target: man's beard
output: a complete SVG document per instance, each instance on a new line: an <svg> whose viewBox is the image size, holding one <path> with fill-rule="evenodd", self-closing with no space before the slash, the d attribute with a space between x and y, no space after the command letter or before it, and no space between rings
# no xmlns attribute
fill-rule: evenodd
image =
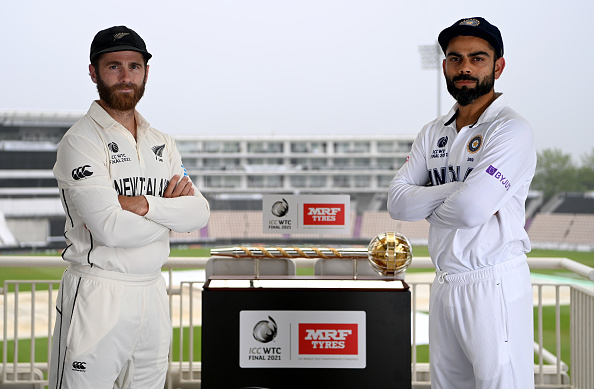
<svg viewBox="0 0 594 389"><path fill-rule="evenodd" d="M120 84L116 84L110 87L105 84L97 72L97 89L101 100L109 107L118 111L127 111L134 110L137 104L144 94L146 82L146 77L140 86L132 83ZM132 89L133 93L122 93L117 91L121 89Z"/></svg>
<svg viewBox="0 0 594 389"><path fill-rule="evenodd" d="M477 78L464 74L450 78L446 77L446 82L448 91L454 98L460 106L466 106L470 104L480 97L490 92L494 86L495 72L493 68L493 73L489 76L486 77L481 81ZM477 86L473 88L468 88L466 85L459 89L455 85L455 81L468 80L477 82Z"/></svg>

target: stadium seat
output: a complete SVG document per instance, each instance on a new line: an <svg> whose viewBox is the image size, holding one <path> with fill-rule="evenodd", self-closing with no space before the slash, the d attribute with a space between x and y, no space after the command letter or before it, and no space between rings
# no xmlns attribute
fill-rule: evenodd
<svg viewBox="0 0 594 389"><path fill-rule="evenodd" d="M256 259L250 258L211 257L207 262L205 268L205 274L207 279L214 275L252 276L256 276ZM296 275L296 266L294 260L289 258L261 258L259 261L259 276L286 275Z"/></svg>

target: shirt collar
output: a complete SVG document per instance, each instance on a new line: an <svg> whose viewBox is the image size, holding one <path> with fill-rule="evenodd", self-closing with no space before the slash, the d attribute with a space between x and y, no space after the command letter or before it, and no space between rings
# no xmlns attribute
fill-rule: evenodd
<svg viewBox="0 0 594 389"><path fill-rule="evenodd" d="M106 130L120 124L112 118L101 106L97 101L93 101L88 111L88 115L94 120L102 127ZM137 111L135 111L135 115L138 133L146 131L150 127L150 123Z"/></svg>
<svg viewBox="0 0 594 389"><path fill-rule="evenodd" d="M507 100L502 93L496 93L496 98L487 108L480 116L476 123L473 124L469 127L474 127L479 125L485 122L492 122L495 118L507 105ZM458 114L458 103L455 103L449 112L444 117L444 126L449 126L453 124Z"/></svg>

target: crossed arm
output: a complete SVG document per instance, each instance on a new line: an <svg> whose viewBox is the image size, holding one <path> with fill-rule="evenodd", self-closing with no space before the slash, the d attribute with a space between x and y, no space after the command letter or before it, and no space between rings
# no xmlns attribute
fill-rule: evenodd
<svg viewBox="0 0 594 389"><path fill-rule="evenodd" d="M175 198L185 196L194 196L194 190L191 182L187 176L180 179L180 176L176 174L171 179L163 195L164 198ZM129 196L119 195L118 200L122 209L133 213L140 216L145 216L149 209L149 204L145 197L146 196Z"/></svg>

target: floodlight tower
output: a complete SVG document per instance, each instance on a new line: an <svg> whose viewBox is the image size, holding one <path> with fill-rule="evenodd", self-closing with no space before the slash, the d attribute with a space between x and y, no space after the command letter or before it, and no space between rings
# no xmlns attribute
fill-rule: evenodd
<svg viewBox="0 0 594 389"><path fill-rule="evenodd" d="M422 69L437 69L437 116L441 116L441 94L442 72L440 71L443 58L444 58L441 51L441 48L437 42L431 45L419 45L419 50L421 58L421 65Z"/></svg>

